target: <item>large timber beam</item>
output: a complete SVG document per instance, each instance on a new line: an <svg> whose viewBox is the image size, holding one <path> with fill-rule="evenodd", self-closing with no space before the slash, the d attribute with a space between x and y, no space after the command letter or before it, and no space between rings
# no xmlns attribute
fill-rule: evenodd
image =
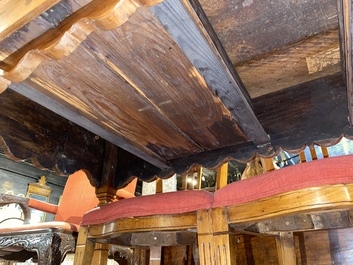
<svg viewBox="0 0 353 265"><path fill-rule="evenodd" d="M29 22L48 9L60 1L61 0L38 0L34 1L22 0L14 0L12 1L2 1L0 7L0 40L4 38L18 29Z"/></svg>
<svg viewBox="0 0 353 265"><path fill-rule="evenodd" d="M350 125L353 125L353 66L352 62L353 50L352 33L353 35L352 29L353 31L352 22L353 24L352 15L352 0L337 0L338 6L338 10L340 33L341 54L342 60L342 65L344 72L345 79L347 91L348 107L349 111L349 115L348 117Z"/></svg>
<svg viewBox="0 0 353 265"><path fill-rule="evenodd" d="M83 169L88 172L92 185L98 187L104 184L104 163L107 163L106 159L107 147L112 145L109 142L56 114L40 105L8 88L7 90L0 95L0 104L2 108L0 115L0 147L8 157L14 160L22 160L31 159L35 166L39 168L53 170L60 174L66 175L71 174L78 170ZM116 170L112 176L112 185L116 187L124 186L130 180L135 176L147 180L157 176L160 170L141 159L115 146L117 150L117 157L115 157Z"/></svg>

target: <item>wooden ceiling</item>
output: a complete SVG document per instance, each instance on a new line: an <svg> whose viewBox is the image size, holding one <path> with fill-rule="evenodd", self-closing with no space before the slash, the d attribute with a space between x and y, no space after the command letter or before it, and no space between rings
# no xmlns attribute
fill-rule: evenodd
<svg viewBox="0 0 353 265"><path fill-rule="evenodd" d="M351 1L345 0L282 1L258 0L184 0L112 0L100 1L78 0L6 1L0 0L0 22L0 101L4 110L0 118L2 146L10 157L21 159L32 157L38 166L55 168L65 174L83 167L96 176L100 175L107 145L119 149L119 176L116 185L121 185L134 174L146 180L156 175L163 177L175 172L183 173L195 163L213 168L228 159L249 160L256 154L272 156L281 149L299 151L307 145L318 144L331 145L344 136L352 136L349 121L351 114L351 23ZM101 181L96 177L96 186Z"/></svg>

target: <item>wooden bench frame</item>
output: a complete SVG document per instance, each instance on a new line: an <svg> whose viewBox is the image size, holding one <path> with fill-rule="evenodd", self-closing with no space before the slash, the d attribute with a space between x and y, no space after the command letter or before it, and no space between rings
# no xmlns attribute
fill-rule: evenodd
<svg viewBox="0 0 353 265"><path fill-rule="evenodd" d="M212 210L213 217L216 221L213 237L214 249L224 249L225 255L229 262L225 263L218 263L219 258L216 258L216 264L236 264L236 258L229 253L235 253L234 233L259 233L268 234L276 237L279 265L295 265L296 261L294 245L293 232L304 231L318 230L334 228L342 228L351 226L350 220L342 220L334 225L326 224L319 220L324 216L328 219L338 216L333 213L348 211L353 208L353 184L336 184L308 188L282 193L277 195L243 204L216 208ZM300 218L306 218L307 222L290 226L286 220L293 217ZM268 223L271 219L271 225Z"/></svg>

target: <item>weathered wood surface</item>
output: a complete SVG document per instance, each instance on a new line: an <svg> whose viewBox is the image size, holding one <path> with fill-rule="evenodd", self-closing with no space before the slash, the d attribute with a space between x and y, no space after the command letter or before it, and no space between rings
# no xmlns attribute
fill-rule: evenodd
<svg viewBox="0 0 353 265"><path fill-rule="evenodd" d="M255 108L255 112L262 125L270 135L273 149L256 149L254 145L250 143L224 148L218 150L200 153L186 158L182 158L170 161L175 170L180 173L193 164L198 164L208 168L212 168L220 165L227 160L227 157L246 162L248 161L257 153L264 157L272 157L278 150L283 149L291 152L298 153L308 145L309 146L316 144L324 146L330 146L336 144L344 134L347 138L352 138L353 132L349 126L347 118L348 114L345 86L341 74L337 74L312 81L280 91L262 96L254 99L253 102Z"/></svg>
<svg viewBox="0 0 353 265"><path fill-rule="evenodd" d="M39 95L43 94L79 116L100 128L104 135L94 132L103 137L117 135L107 139L158 167L167 168L169 160L223 147L253 141L257 146L270 143L268 136L255 116L241 83L227 59L225 53L220 45L215 49L213 42L216 36L209 37L202 23L198 19L188 4L173 0L140 2L109 0L103 6L96 2L90 3L60 24L58 28L44 34L3 60L2 67L2 78L15 82L23 81L35 88ZM71 120L70 114L65 117Z"/></svg>
<svg viewBox="0 0 353 265"><path fill-rule="evenodd" d="M0 131L1 147L5 152L7 156L15 160L27 159L31 158L34 164L41 168L53 169L62 174L69 174L74 172L79 169L86 169L94 176L100 175L102 171L102 155L104 151L104 140L57 115L11 90L6 90L0 97L0 104L2 108L0 116Z"/></svg>
<svg viewBox="0 0 353 265"><path fill-rule="evenodd" d="M292 44L308 36L337 27L337 15L336 0L323 1L319 0L309 1L302 0L296 1L273 1L269 0L259 1L247 0L243 1L223 0L214 1L200 0L200 2L216 32L234 64L243 62L289 44Z"/></svg>
<svg viewBox="0 0 353 265"><path fill-rule="evenodd" d="M0 39L2 39L8 35L24 25L43 12L58 2L60 0L48 0L34 1L16 0L14 1L2 1L0 7L0 19L1 23L0 28Z"/></svg>
<svg viewBox="0 0 353 265"><path fill-rule="evenodd" d="M274 143L275 150L264 150L259 154L271 156L281 147L289 150L300 151L306 144L310 145L318 140L322 140L321 145L331 145L338 141L344 132L348 138L353 135L347 125L347 110L345 106L345 91L342 78L338 75L315 81L286 90L255 99L254 104L263 125L269 131ZM9 90L0 96L2 104L9 112L3 112L0 121L6 127L1 127L3 136L11 152L19 158L37 157L43 167L51 168L55 166L55 159L59 160L65 167L65 162L60 152L56 151L54 146L58 144L58 140L53 141L52 137L48 134L44 139L40 140L43 136L40 132L53 131L59 135L59 139L63 139L62 129L69 133L69 127L63 126L67 121L57 116L50 118L53 114L30 101ZM210 168L215 167L223 163L228 156L243 161L248 161L258 150L254 144L244 144L218 150L204 152L186 158L182 158L169 161L170 167L160 174L159 169L126 151L119 149L118 158L119 162L116 171L115 185L117 188L133 176L137 176L145 180L151 179L155 176L165 177L170 175L172 171L183 173L194 164L199 164ZM40 121L40 127L32 127L41 131L32 133L36 136L23 136L17 140L13 135L26 130L17 124L24 124L28 127L33 122L33 126ZM91 153L95 162L103 152L97 147L99 151L88 151L86 156ZM62 144L65 148L77 146L81 142L72 140L72 142ZM93 170L96 174L96 185L100 185L101 174L97 170ZM321 108L327 109L326 119L322 118ZM42 122L46 119L55 120L55 124ZM11 127L8 126L14 123L13 119L22 119ZM37 119L24 117L32 113ZM20 107L26 106L27 112L22 112ZM44 152L39 150L44 147L49 150ZM76 130L83 130L74 127L74 125L68 124ZM293 98L297 98L299 100L291 103ZM70 133L69 141L74 134ZM79 167L80 164L71 166ZM273 119L277 123L271 123Z"/></svg>
<svg viewBox="0 0 353 265"><path fill-rule="evenodd" d="M0 60L3 60L16 51L48 30L56 27L66 18L90 2L90 0L60 0L62 1L45 0L30 2L22 0L17 0L15 1L2 1L0 7L1 13L0 17L1 25L3 30L0 34ZM8 19L9 15L11 19Z"/></svg>
<svg viewBox="0 0 353 265"><path fill-rule="evenodd" d="M353 47L352 49L353 41L352 42L353 34L353 29L352 6L352 1L348 0L337 0L338 6L338 11L340 31L341 57L342 55L342 67L344 71L345 80L347 89L347 96L349 112L349 119L350 125L353 125L353 64Z"/></svg>

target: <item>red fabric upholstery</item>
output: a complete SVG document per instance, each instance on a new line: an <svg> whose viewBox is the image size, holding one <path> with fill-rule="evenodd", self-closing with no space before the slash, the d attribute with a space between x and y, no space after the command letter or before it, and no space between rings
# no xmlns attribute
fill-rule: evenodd
<svg viewBox="0 0 353 265"><path fill-rule="evenodd" d="M87 176L84 171L78 171L73 174L69 176L63 192L61 201L56 215L54 221L61 221L71 223L77 225L81 222L82 217L84 213L93 208L97 206L99 202L95 195L95 189L89 182Z"/></svg>
<svg viewBox="0 0 353 265"><path fill-rule="evenodd" d="M79 225L82 219L82 217L87 211L92 209L97 206L99 202L95 194L95 188L90 184L88 179L84 171L78 171L71 175L67 181L57 213L55 217L55 221L62 221L71 223L77 225ZM117 196L119 199L126 198L130 198L134 196L134 192L136 187L137 179L132 180L126 187L117 191Z"/></svg>
<svg viewBox="0 0 353 265"><path fill-rule="evenodd" d="M99 224L109 222L121 218L143 216L162 214L175 214L195 211L199 209L203 209L210 208L212 204L213 195L209 192L197 190L192 190L188 191L183 191L164 193L157 194L132 198L119 201L94 209L85 214L82 220L81 225Z"/></svg>
<svg viewBox="0 0 353 265"><path fill-rule="evenodd" d="M287 167L279 170L273 171L244 180L232 183L215 192L213 207L227 206L241 204L271 196L289 191L312 187L324 185L342 184L353 183L353 155L347 155L349 156L332 157Z"/></svg>
<svg viewBox="0 0 353 265"><path fill-rule="evenodd" d="M35 199L29 198L28 205L31 209L32 208L49 213L56 214L58 210L58 205L56 205L45 202L40 201Z"/></svg>

